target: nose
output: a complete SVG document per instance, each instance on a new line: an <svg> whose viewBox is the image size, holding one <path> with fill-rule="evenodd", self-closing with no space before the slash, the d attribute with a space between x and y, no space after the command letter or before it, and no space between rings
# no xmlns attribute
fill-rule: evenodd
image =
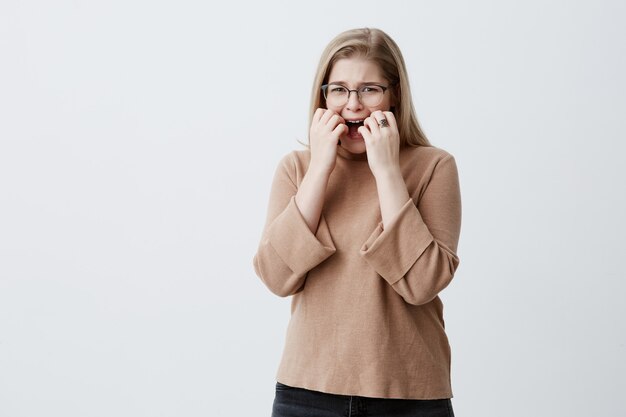
<svg viewBox="0 0 626 417"><path fill-rule="evenodd" d="M346 105L346 109L352 111L357 111L361 109L362 105L359 99L359 95L357 90L350 90L348 94L349 94L347 103Z"/></svg>

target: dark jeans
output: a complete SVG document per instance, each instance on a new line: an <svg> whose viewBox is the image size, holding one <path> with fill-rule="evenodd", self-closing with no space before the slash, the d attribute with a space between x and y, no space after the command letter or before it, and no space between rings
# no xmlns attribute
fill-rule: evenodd
<svg viewBox="0 0 626 417"><path fill-rule="evenodd" d="M285 385L277 382L275 398L273 404L272 417L419 417L454 417L452 406L450 399L422 400L374 398L355 396L339 395L319 392Z"/></svg>

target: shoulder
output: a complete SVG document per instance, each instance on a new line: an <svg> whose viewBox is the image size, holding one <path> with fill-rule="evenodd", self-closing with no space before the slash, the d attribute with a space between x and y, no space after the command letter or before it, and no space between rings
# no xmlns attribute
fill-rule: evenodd
<svg viewBox="0 0 626 417"><path fill-rule="evenodd" d="M410 146L405 146L401 151L408 159L424 161L430 161L437 162L446 159L454 159L453 155L449 152L441 148L433 146L420 146L416 147Z"/></svg>
<svg viewBox="0 0 626 417"><path fill-rule="evenodd" d="M310 162L310 150L293 150L282 156L278 164L276 171L290 177L294 183L299 183L306 172Z"/></svg>
<svg viewBox="0 0 626 417"><path fill-rule="evenodd" d="M310 159L310 150L293 150L282 156L279 162L279 166L282 166L286 168L289 167L292 169L299 166L308 166Z"/></svg>
<svg viewBox="0 0 626 417"><path fill-rule="evenodd" d="M455 166L456 162L454 156L449 152L441 148L433 146L420 146L416 147L406 146L402 148L400 155L402 165L409 167L418 168L419 170L432 173L438 166L448 165Z"/></svg>
<svg viewBox="0 0 626 417"><path fill-rule="evenodd" d="M400 154L400 159L401 169L409 191L420 198L427 188L433 184L438 183L444 184L445 188L458 185L458 171L454 156L449 152L443 149L432 146L420 146L418 147L404 147Z"/></svg>

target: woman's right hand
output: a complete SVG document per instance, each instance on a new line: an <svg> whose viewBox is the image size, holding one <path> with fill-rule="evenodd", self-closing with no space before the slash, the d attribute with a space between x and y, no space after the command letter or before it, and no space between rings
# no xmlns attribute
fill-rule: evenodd
<svg viewBox="0 0 626 417"><path fill-rule="evenodd" d="M338 143L341 137L349 131L344 119L334 111L322 108L318 108L314 114L311 122L309 142L310 145L311 159L310 167L324 173L330 174L334 168L336 163L337 149Z"/></svg>

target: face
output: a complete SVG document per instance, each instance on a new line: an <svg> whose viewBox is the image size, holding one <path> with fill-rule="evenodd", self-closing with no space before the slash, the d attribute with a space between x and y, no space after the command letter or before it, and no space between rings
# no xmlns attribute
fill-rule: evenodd
<svg viewBox="0 0 626 417"><path fill-rule="evenodd" d="M349 128L349 133L341 137L341 147L353 154L359 154L367 152L363 138L357 131L358 127L364 124L351 122L361 122L375 110L388 111L393 104L391 97L391 92L388 88L384 94L382 101L374 107L368 107L362 104L355 92L351 93L347 103L342 106L327 106L327 108L336 112L346 121ZM347 58L336 61L329 74L328 83L340 84L351 90L357 90L365 84L376 84L388 87L389 83L382 75L379 65L373 61L360 58Z"/></svg>

